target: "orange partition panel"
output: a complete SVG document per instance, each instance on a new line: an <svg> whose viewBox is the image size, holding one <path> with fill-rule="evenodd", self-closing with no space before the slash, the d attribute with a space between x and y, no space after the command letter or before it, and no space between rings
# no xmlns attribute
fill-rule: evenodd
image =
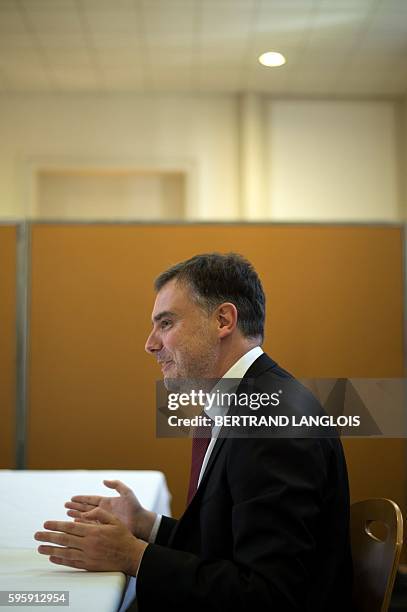
<svg viewBox="0 0 407 612"><path fill-rule="evenodd" d="M285 367L299 377L399 377L403 375L402 233L399 227L327 226L289 226L264 224L210 225L36 225L32 229L32 274L29 400L30 404L28 462L30 468L93 468L160 469L166 474L173 497L173 513L178 516L184 508L189 468L190 441L155 438L155 382L161 374L153 359L144 352L144 342L150 330L154 277L169 265L200 252L237 250L252 261L262 278L268 301L265 349ZM346 440L353 499L370 493L391 496L405 508L404 440L354 440ZM380 471L372 468L380 454Z"/></svg>
<svg viewBox="0 0 407 612"><path fill-rule="evenodd" d="M10 469L15 467L15 399L16 377L16 234L17 230L15 226L0 226L0 413L1 417L0 436L0 469Z"/></svg>

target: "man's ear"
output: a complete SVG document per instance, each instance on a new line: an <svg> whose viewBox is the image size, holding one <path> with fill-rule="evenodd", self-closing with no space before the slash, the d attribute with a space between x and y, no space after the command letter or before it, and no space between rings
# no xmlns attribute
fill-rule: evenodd
<svg viewBox="0 0 407 612"><path fill-rule="evenodd" d="M218 337L223 338L231 334L235 330L237 326L238 316L237 308L234 304L229 302L225 302L218 306L216 310L216 317L218 328Z"/></svg>

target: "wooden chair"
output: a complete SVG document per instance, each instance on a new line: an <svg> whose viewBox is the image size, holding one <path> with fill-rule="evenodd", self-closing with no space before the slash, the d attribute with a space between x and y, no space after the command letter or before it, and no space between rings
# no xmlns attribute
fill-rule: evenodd
<svg viewBox="0 0 407 612"><path fill-rule="evenodd" d="M400 557L403 537L403 520L401 512L397 504L390 500L384 499L369 499L352 504L350 515L351 544L354 573L353 603L355 612L387 612L390 601Z"/></svg>

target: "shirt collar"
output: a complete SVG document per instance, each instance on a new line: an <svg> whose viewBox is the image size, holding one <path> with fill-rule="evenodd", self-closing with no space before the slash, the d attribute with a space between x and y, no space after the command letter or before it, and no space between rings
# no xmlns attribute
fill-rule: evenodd
<svg viewBox="0 0 407 612"><path fill-rule="evenodd" d="M256 346L243 355L223 376L222 378L228 378L241 379L246 373L250 367L254 362L263 352L260 346Z"/></svg>
<svg viewBox="0 0 407 612"><path fill-rule="evenodd" d="M212 390L212 393L216 393L217 389L226 393L236 391L237 386L236 381L242 379L250 367L254 362L263 352L260 346L257 346L247 352L236 362L231 367L218 382ZM228 407L215 405L205 413L213 420L215 420L215 416L227 414ZM230 386L224 382L222 383L226 379L234 379Z"/></svg>

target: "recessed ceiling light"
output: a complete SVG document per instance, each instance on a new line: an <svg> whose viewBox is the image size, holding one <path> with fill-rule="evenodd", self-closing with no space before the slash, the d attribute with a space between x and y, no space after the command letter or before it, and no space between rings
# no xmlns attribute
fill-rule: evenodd
<svg viewBox="0 0 407 612"><path fill-rule="evenodd" d="M277 52L269 51L271 52L266 52L260 55L258 59L261 64L268 67L276 67L284 65L286 63L286 59L281 53Z"/></svg>

